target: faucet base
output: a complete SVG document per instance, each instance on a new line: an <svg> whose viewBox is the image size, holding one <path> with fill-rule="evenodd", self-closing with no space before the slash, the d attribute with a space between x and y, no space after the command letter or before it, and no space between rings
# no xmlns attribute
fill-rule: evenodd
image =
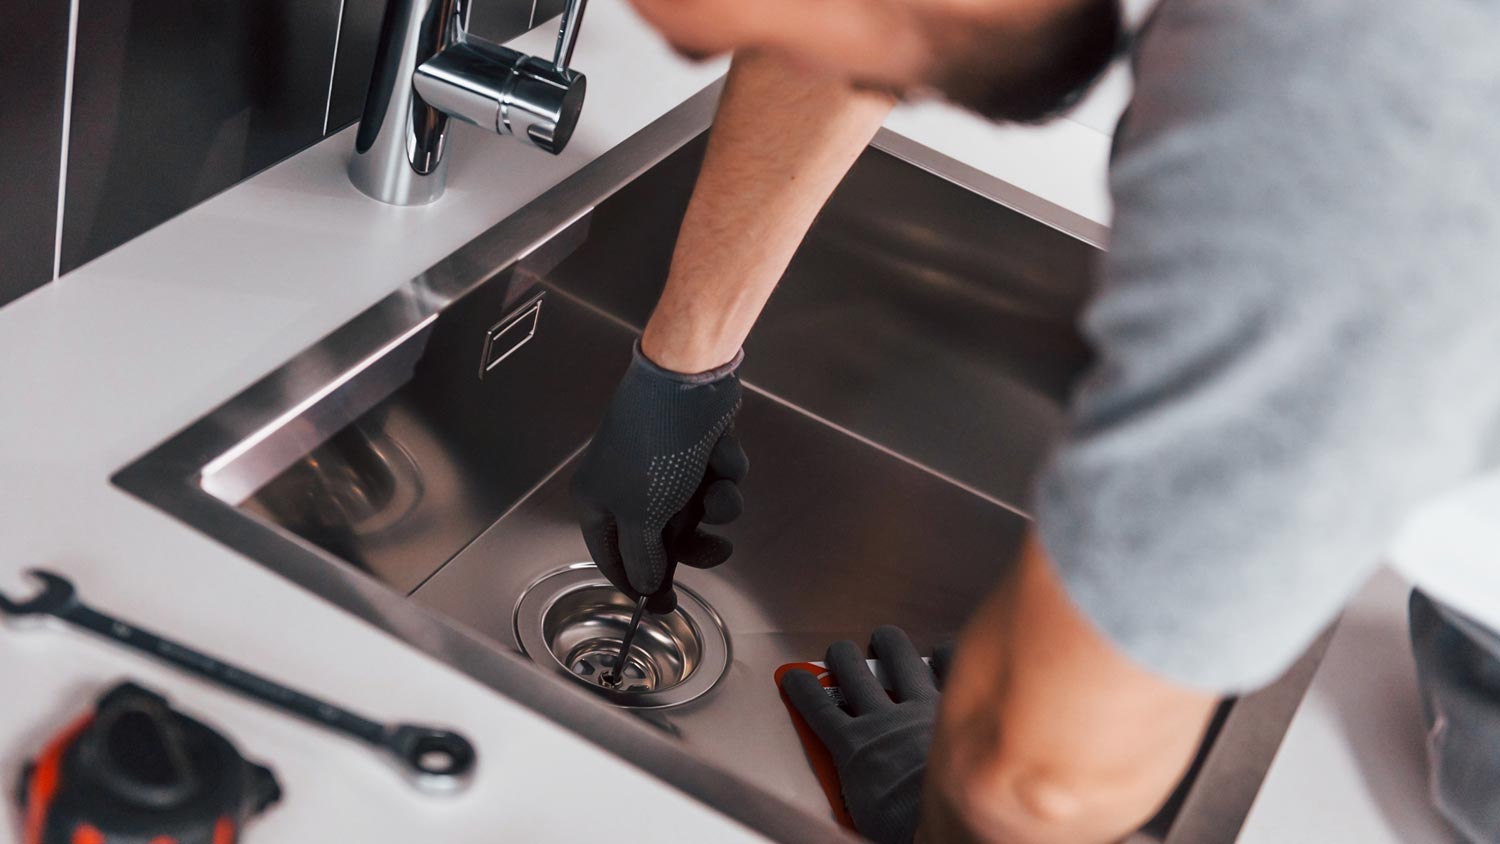
<svg viewBox="0 0 1500 844"><path fill-rule="evenodd" d="M421 206L430 204L441 198L446 188L446 161L439 162L433 171L425 174L417 173L403 160L393 161L389 158L382 160L374 156L362 155L356 152L349 164L348 173L350 180L363 194L382 203L399 206Z"/></svg>

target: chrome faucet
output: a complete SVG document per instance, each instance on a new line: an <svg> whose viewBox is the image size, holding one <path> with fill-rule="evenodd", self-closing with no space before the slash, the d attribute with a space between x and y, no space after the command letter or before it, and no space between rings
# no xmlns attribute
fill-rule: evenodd
<svg viewBox="0 0 1500 844"><path fill-rule="evenodd" d="M420 205L440 198L446 185L446 146L450 117L505 135L513 135L555 155L569 143L581 111L586 89L585 76L569 68L587 0L569 0L559 30L554 55L550 61L524 54L467 33L470 0L388 0L373 72L348 172L358 189L379 201L399 205Z"/></svg>

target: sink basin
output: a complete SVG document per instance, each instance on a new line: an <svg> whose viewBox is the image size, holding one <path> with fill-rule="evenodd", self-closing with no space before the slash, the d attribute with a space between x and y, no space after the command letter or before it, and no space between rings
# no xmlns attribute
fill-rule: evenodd
<svg viewBox="0 0 1500 844"><path fill-rule="evenodd" d="M924 650L951 636L1012 559L1026 527L1027 490L1059 422L1066 389L1089 355L1071 325L1106 232L1090 222L887 132L877 137L821 215L747 346L745 404L736 426L752 459L744 517L724 531L737 547L732 562L712 571L681 570L685 612L647 624L621 683L601 684L629 609L599 585L568 507L567 482L658 293L701 155L717 88L695 97L125 469L115 482L326 599L544 714L779 841L839 835L772 680L779 665L816 659L834 638L864 639L881 622L902 625Z"/></svg>

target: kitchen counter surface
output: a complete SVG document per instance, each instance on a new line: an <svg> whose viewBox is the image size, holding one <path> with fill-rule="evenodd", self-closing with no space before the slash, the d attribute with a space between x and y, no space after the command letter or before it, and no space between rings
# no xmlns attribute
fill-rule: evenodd
<svg viewBox="0 0 1500 844"><path fill-rule="evenodd" d="M1318 671L1300 704L1241 831L1237 844L1326 844L1333 841L1366 844L1461 844L1462 840L1437 813L1427 795L1425 734L1406 622L1406 604L1411 585L1393 570L1383 570L1353 599L1336 626Z"/></svg>
<svg viewBox="0 0 1500 844"><path fill-rule="evenodd" d="M113 682L128 677L142 681L227 732L248 756L273 764L286 791L284 802L250 828L248 841L591 842L599 837L597 813L573 807L584 772L640 817L666 817L670 840L754 841L758 836L535 714L309 595L233 552L110 485L109 475L720 76L723 63L692 65L674 56L635 20L622 0L594 0L574 64L590 76L589 102L572 146L556 159L460 125L456 134L448 195L431 207L387 207L359 195L343 174L354 130L343 131L0 310L0 479L0 589L26 589L23 569L40 565L69 575L89 603L376 717L454 725L477 743L482 761L473 789L454 799L420 796L363 748L64 628L0 630L0 676L8 678L0 718L0 793L10 794L21 762ZM1129 90L1119 71L1073 117L1035 128L997 128L934 103L905 106L892 115L888 128L1099 223L1110 215L1104 183L1110 128ZM616 844L663 840L654 823L632 822L609 831ZM15 806L0 800L0 841L13 840L19 828ZM1286 798L1263 795L1253 820L1286 816ZM551 43L545 25L518 45L536 52ZM1325 832L1308 841L1372 841ZM1291 841L1247 832L1242 841Z"/></svg>

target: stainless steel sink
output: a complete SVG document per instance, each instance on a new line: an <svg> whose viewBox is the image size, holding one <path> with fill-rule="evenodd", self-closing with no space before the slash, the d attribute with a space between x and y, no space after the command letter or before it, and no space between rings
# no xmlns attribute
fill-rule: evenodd
<svg viewBox="0 0 1500 844"><path fill-rule="evenodd" d="M646 129L118 474L115 482L316 593L781 841L838 836L772 680L781 664L814 659L835 638L864 639L878 623L902 624L924 648L949 637L1008 564L1025 529L1026 491L1058 422L1065 390L1088 356L1071 325L1105 232L1096 225L887 132L861 158L807 239L747 348L748 396L737 427L752 458L745 516L727 531L738 549L728 566L679 576L704 609L651 630L662 664L634 665L635 687L607 691L583 677L599 669L607 631L619 629L619 602L562 588L545 605L522 606L529 590L578 578L587 554L568 508L566 482L659 289L701 154L717 88L711 88ZM689 683L693 694L668 695L655 688Z"/></svg>

